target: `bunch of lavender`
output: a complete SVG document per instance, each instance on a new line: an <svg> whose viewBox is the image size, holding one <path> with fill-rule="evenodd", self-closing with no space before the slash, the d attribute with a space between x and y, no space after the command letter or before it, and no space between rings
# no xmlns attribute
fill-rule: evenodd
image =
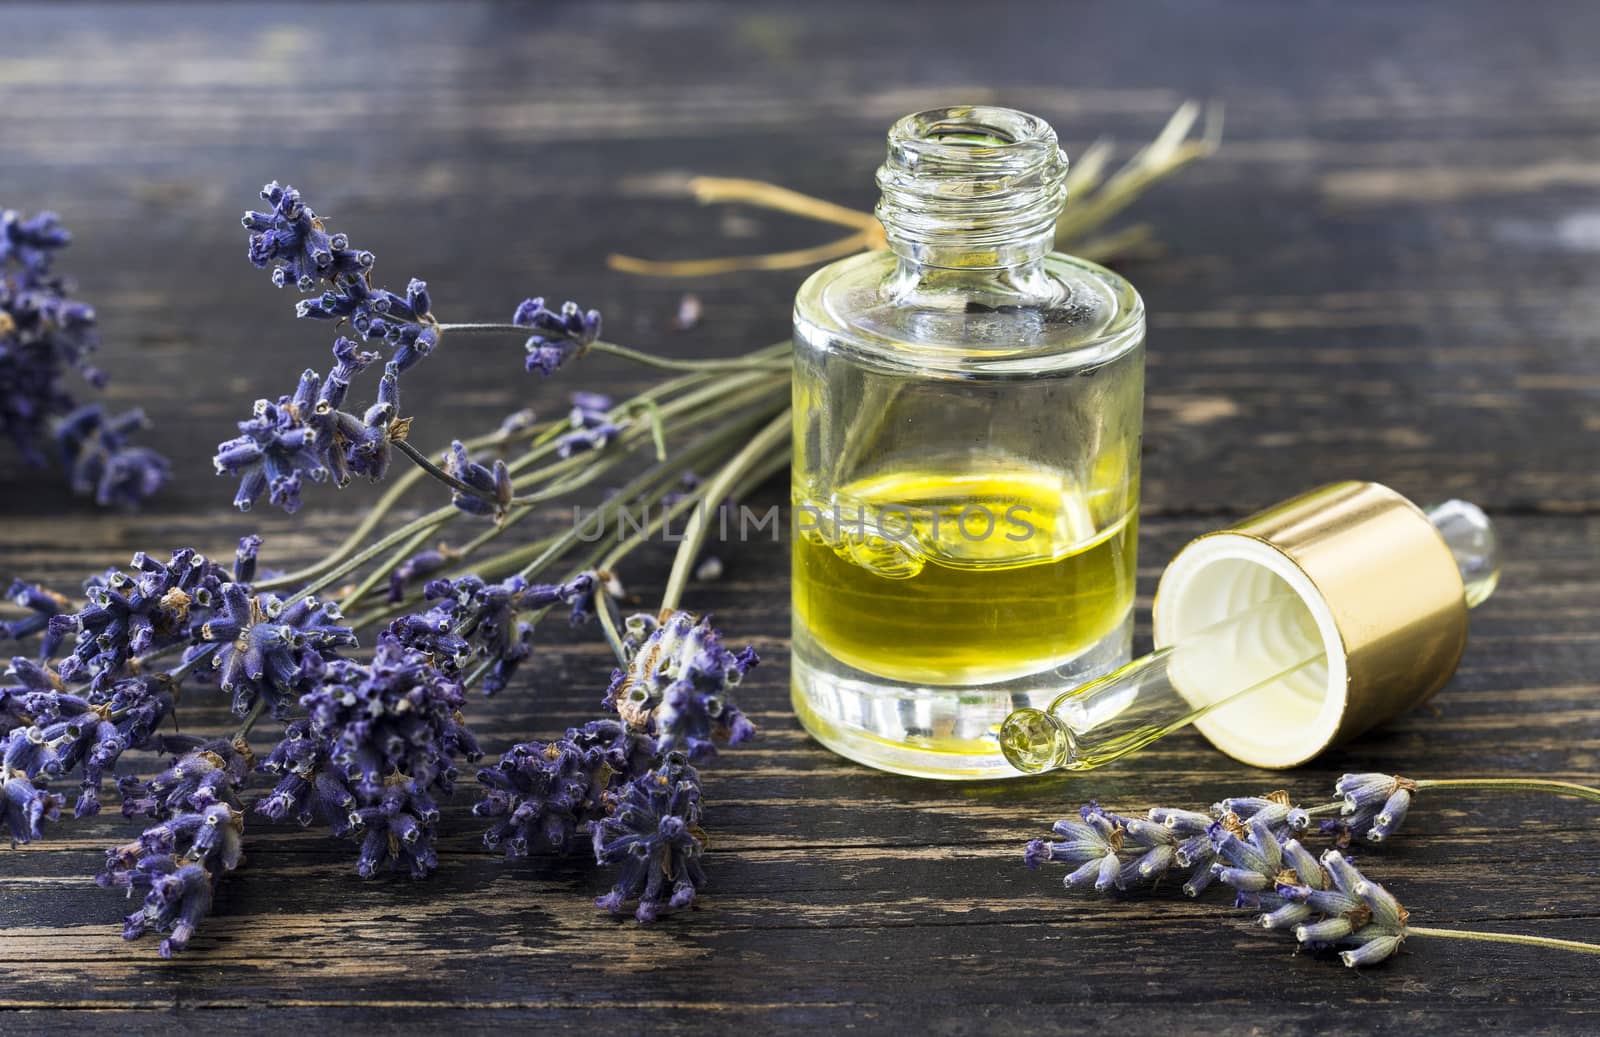
<svg viewBox="0 0 1600 1037"><path fill-rule="evenodd" d="M1080 809L1078 818L1058 821L1052 829L1061 842L1036 839L1026 845L1023 862L1033 869L1051 861L1071 867L1063 882L1068 889L1089 886L1105 894L1159 883L1175 868L1190 869L1180 888L1195 898L1215 881L1235 891L1235 907L1258 911L1258 924L1269 930L1291 930L1304 949L1318 951L1341 947L1340 959L1349 967L1373 965L1393 955L1408 936L1416 935L1522 943L1599 954L1600 945L1519 935L1409 926L1409 914L1387 890L1367 878L1339 851L1359 836L1373 843L1385 842L1402 821L1416 791L1431 788L1526 790L1578 796L1600 802L1600 788L1536 779L1457 779L1415 780L1379 773L1344 774L1335 785L1337 800L1304 808L1294 806L1287 792L1222 800L1205 813L1157 806L1141 819L1112 813L1092 802ZM1318 859L1301 841L1321 834L1336 844Z"/></svg>
<svg viewBox="0 0 1600 1037"><path fill-rule="evenodd" d="M10 438L27 462L41 466L46 463L46 440L51 437L74 491L94 498L99 505L133 506L156 491L170 475L168 461L154 451L131 444L130 435L147 424L137 409L117 416L107 416L98 405L78 405L64 383L67 372L74 372L95 389L103 388L106 378L88 359L99 343L94 308L72 297L69 282L53 270L55 256L72 238L55 213L44 212L28 219L11 210L0 211L0 431Z"/></svg>
<svg viewBox="0 0 1600 1037"><path fill-rule="evenodd" d="M516 746L479 777L486 792L476 811L494 822L487 839L510 855L591 845L598 863L621 871L601 906L616 911L632 900L641 921L687 904L702 884L699 775L673 749L700 759L754 732L729 693L756 657L723 649L718 634L677 607L706 530L702 504L739 496L787 460L787 345L733 361L665 361L598 341L598 315L525 303L510 325L442 325L433 318L425 286L413 281L404 297L371 287L372 258L328 231L289 189L268 188L272 212L252 214L251 258L303 292L302 315L337 320L388 352L373 404L358 416L346 406L352 380L384 358L353 338L338 338L330 373L304 372L293 395L262 403L217 454L218 469L238 476L241 509L264 497L293 511L306 481L385 477L397 457L412 463L337 549L297 572L257 573L258 537L241 540L231 573L188 548L89 579L84 605L22 580L10 592L23 614L0 629L14 638L40 637L38 662L20 658L0 699L6 750L2 797L7 826L21 842L62 816L55 781L79 781L78 814L94 812L104 780L115 772L124 814L157 821L138 841L112 851L102 881L144 896L125 934L164 931L163 954L182 949L214 899L217 880L239 864L243 812L325 826L336 836L360 842L356 871L367 877L392 869L420 877L435 868L439 804L480 750L461 713L470 687L499 691L533 658L536 624L563 605L577 624L597 614L625 672L643 655L673 660L670 669L638 681L654 698L569 731L562 740ZM454 331L514 332L526 339L532 369L547 370L589 348L676 370L677 376L621 402L575 393L571 413L543 423L524 413L432 456L411 447L397 389L402 374ZM617 566L645 540L686 516L689 524L660 607L661 624L634 623L631 648L616 633ZM605 495L594 516L634 531L613 545L584 537L577 528L488 553L487 548L542 505L625 470L633 474ZM185 688L213 676L241 721L224 739L158 734ZM413 487L428 479L443 485L451 501L380 534L379 527ZM422 550L456 519L480 514L496 521L464 542ZM263 722L277 726L258 769L276 780L252 795L250 737ZM175 755L178 759L147 781L139 777L135 752ZM375 633L371 657L353 656L361 630ZM685 481L693 469L715 472L703 485ZM329 589L364 570L332 600Z"/></svg>

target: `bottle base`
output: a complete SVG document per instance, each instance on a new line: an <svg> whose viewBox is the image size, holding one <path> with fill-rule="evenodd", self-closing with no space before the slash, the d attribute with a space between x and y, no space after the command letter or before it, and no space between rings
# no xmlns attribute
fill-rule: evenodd
<svg viewBox="0 0 1600 1037"><path fill-rule="evenodd" d="M801 630L795 631L791 694L795 714L806 731L821 744L845 758L881 770L916 777L946 780L995 780L1025 776L1009 763L999 747L998 732L1009 713L1023 707L1045 708L1062 691L1102 676L1127 662L1131 658L1132 610L1109 634L1067 662L1025 677L980 686L936 687L894 681L857 670L831 657Z"/></svg>

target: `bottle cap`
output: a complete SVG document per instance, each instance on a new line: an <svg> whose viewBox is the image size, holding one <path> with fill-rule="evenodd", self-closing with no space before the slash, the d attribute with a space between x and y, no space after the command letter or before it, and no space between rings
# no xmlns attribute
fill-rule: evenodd
<svg viewBox="0 0 1600 1037"><path fill-rule="evenodd" d="M1217 748L1246 764L1267 768L1293 767L1424 702L1451 678L1465 647L1468 608L1492 591L1497 572L1492 530L1477 508L1456 500L1427 514L1401 495L1377 483L1349 481L1325 485L1190 542L1173 560L1161 577L1152 617L1158 649L1269 600L1281 600L1291 623L1324 645L1324 659L1288 672L1240 700L1215 707L1194 724ZM1207 689L1224 684L1234 646L1187 657L1174 685L1196 706L1208 705ZM1251 643L1249 651L1282 652L1287 663L1305 643L1267 638Z"/></svg>

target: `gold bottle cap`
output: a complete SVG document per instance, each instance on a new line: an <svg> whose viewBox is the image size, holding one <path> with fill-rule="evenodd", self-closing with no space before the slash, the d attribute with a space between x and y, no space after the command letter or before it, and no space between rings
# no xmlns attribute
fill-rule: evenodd
<svg viewBox="0 0 1600 1037"><path fill-rule="evenodd" d="M1286 634L1258 636L1248 650L1282 654L1287 661L1304 654L1305 638L1323 645L1322 659L1290 668L1257 691L1206 712L1194 725L1223 752L1247 764L1267 768L1293 767L1422 703L1450 679L1464 650L1468 608L1492 592L1497 572L1491 528L1476 507L1453 501L1427 514L1398 493L1376 483L1351 481L1322 486L1189 543L1174 559L1161 578L1152 615L1156 646L1162 648L1267 600L1282 600L1286 619L1271 628L1305 632L1297 648ZM1209 705L1207 690L1227 668L1232 647L1219 647L1215 657L1189 659L1190 673L1176 684L1194 706Z"/></svg>

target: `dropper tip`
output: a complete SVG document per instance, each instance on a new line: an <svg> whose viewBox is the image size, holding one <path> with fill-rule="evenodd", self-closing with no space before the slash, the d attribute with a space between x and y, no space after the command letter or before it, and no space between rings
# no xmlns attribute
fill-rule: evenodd
<svg viewBox="0 0 1600 1037"><path fill-rule="evenodd" d="M1038 774L1065 766L1071 754L1072 742L1070 734L1062 723L1052 714L1036 708L1026 707L1012 712L1004 721L999 732L998 741L1005 758L1016 770L1029 774Z"/></svg>
<svg viewBox="0 0 1600 1037"><path fill-rule="evenodd" d="M1451 552L1461 576L1468 605L1475 608L1492 594L1498 583L1500 572L1500 557L1498 541L1493 523L1480 507L1464 500L1452 499L1426 508L1425 513Z"/></svg>

